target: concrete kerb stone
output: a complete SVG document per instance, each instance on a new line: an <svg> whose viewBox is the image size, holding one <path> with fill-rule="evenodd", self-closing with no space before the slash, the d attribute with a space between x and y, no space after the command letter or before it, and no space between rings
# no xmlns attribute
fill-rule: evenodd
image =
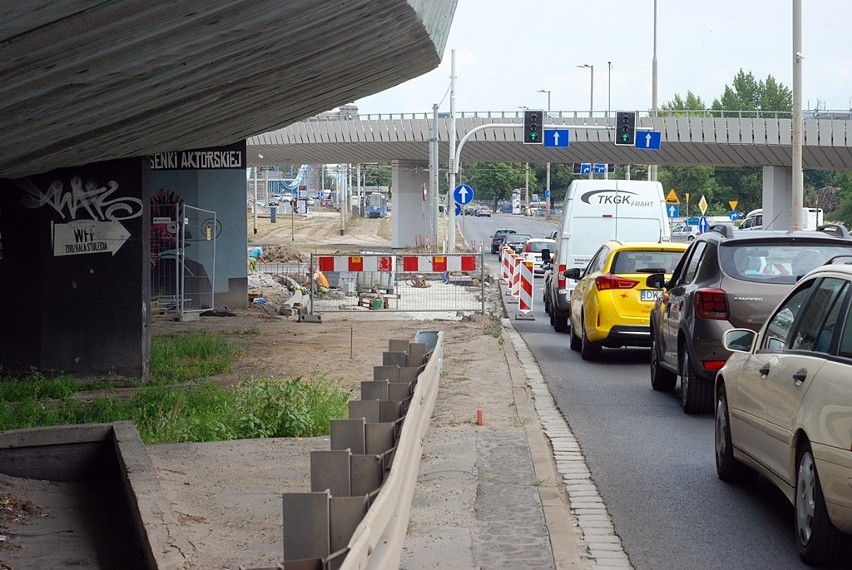
<svg viewBox="0 0 852 570"><path fill-rule="evenodd" d="M556 405L533 356L520 335L512 326L510 319L503 319L504 331L514 347L514 357L507 351L518 413L522 420L527 419L527 412L533 411L537 414L536 423L525 422L537 479L563 482L558 494L545 487L539 489L557 568L632 569L631 565L591 476L579 445L564 418Z"/></svg>

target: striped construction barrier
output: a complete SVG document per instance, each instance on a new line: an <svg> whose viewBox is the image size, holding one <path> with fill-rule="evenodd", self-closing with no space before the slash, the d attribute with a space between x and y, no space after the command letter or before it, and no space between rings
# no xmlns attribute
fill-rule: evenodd
<svg viewBox="0 0 852 570"><path fill-rule="evenodd" d="M534 280L533 265L532 261L525 261L520 264L519 299L519 310L524 313L528 313L532 311L533 307L533 284Z"/></svg>
<svg viewBox="0 0 852 570"><path fill-rule="evenodd" d="M455 255L451 256L435 255L337 255L333 256L317 256L316 261L319 270L325 272L395 272L398 264L402 266L402 271L409 272L470 272L478 270L477 261L478 255Z"/></svg>
<svg viewBox="0 0 852 570"><path fill-rule="evenodd" d="M510 291L511 295L518 299L519 295L521 266L521 257L513 253L511 261L512 266L510 286Z"/></svg>

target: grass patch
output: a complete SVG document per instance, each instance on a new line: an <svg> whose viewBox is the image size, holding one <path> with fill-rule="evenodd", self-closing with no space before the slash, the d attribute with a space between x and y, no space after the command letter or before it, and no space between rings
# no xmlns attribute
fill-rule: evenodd
<svg viewBox="0 0 852 570"><path fill-rule="evenodd" d="M221 337L197 334L182 335L172 334L154 336L152 340L150 367L150 382L160 384L185 382L208 378L228 371L234 361L244 352Z"/></svg>
<svg viewBox="0 0 852 570"><path fill-rule="evenodd" d="M127 399L111 390L89 401L68 397L58 401L29 398L18 402L0 402L0 431L57 425L110 422L128 420L134 421L144 443L196 442L269 437L312 437L329 433L331 419L346 417L347 404L351 396L351 392L325 379L295 380L251 380L235 386L223 387L207 381L187 386L146 386Z"/></svg>
<svg viewBox="0 0 852 570"><path fill-rule="evenodd" d="M80 392L94 386L69 377L51 378L35 375L23 379L0 382L0 431L58 425L134 421L144 443L196 442L268 437L310 437L329 434L331 419L346 417L351 391L323 377L280 379L251 379L234 386L222 386L210 380L212 376L229 370L242 351L221 337L197 334L183 335L169 334L152 338L151 382L128 393L100 380L93 385L100 390L97 396L85 398Z"/></svg>
<svg viewBox="0 0 852 570"><path fill-rule="evenodd" d="M502 341L503 329L501 318L498 315L490 314L487 321L484 326L484 333L497 339Z"/></svg>

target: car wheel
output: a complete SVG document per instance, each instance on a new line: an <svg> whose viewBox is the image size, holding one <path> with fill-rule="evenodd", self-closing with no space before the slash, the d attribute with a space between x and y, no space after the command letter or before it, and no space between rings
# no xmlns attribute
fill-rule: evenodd
<svg viewBox="0 0 852 570"><path fill-rule="evenodd" d="M582 339L576 334L578 329L572 320L570 328L570 349L574 351L580 351L582 344Z"/></svg>
<svg viewBox="0 0 852 570"><path fill-rule="evenodd" d="M812 451L809 444L806 440L800 447L797 456L797 470L795 496L795 525L797 545L801 559L808 564L816 565L848 563L850 552L852 552L852 538L840 532L829 519Z"/></svg>
<svg viewBox="0 0 852 570"><path fill-rule="evenodd" d="M680 376L681 378L681 404L684 412L688 414L703 413L709 412L712 408L713 401L712 384L700 377L695 370L688 353L688 349L684 346L681 358Z"/></svg>
<svg viewBox="0 0 852 570"><path fill-rule="evenodd" d="M561 313L553 307L552 311L552 315L553 319L552 323L556 332L566 332L569 330L568 323L568 317L567 313Z"/></svg>
<svg viewBox="0 0 852 570"><path fill-rule="evenodd" d="M666 391L670 392L674 390L677 380L677 375L666 369L660 365L659 356L657 349L657 344L652 325L651 342L650 369L651 382L652 388L656 391Z"/></svg>
<svg viewBox="0 0 852 570"><path fill-rule="evenodd" d="M743 479L748 475L753 476L757 474L734 458L726 393L723 385L721 385L716 399L715 414L715 452L717 476L723 481L731 482Z"/></svg>
<svg viewBox="0 0 852 570"><path fill-rule="evenodd" d="M581 338L580 343L580 352L583 360L597 360L600 358L602 350L601 345L589 341L587 337L584 324L585 320L583 314L581 314L581 321L578 326L579 326Z"/></svg>

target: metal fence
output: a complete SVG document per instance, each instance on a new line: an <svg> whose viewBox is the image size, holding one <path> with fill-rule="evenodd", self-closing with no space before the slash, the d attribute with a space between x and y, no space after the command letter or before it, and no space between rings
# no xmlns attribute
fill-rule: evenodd
<svg viewBox="0 0 852 570"><path fill-rule="evenodd" d="M489 284L485 280L484 253L440 254L357 253L329 255L312 254L310 264L262 264L260 270L277 277L277 281L289 283L291 289L302 287L310 313L346 311L451 312L469 312L484 313Z"/></svg>
<svg viewBox="0 0 852 570"><path fill-rule="evenodd" d="M176 312L181 319L189 313L200 312L214 308L214 293L216 242L221 229L215 212L186 205L169 204L155 206L152 210L151 264L152 302L158 309Z"/></svg>

